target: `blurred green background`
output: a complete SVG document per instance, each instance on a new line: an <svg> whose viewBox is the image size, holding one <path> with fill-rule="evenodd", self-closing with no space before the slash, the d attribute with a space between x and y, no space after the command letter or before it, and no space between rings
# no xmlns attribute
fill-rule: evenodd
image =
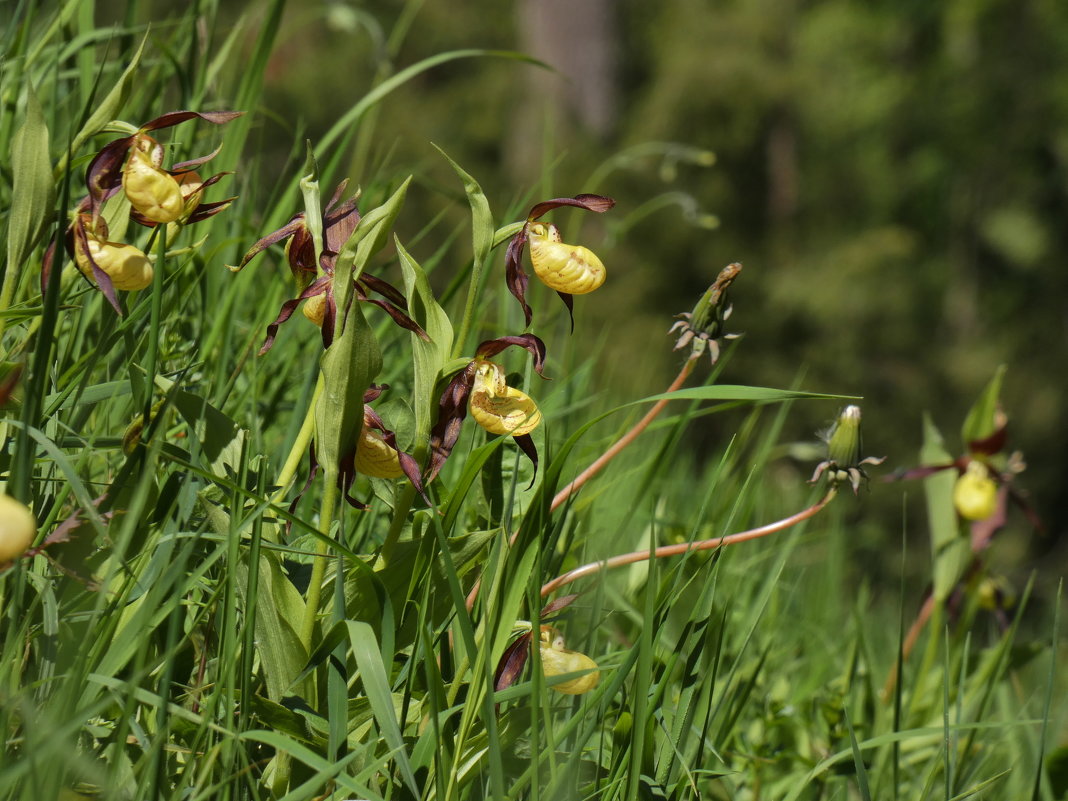
<svg viewBox="0 0 1068 801"><path fill-rule="evenodd" d="M473 47L524 52L553 68L493 57L451 61L406 84L360 124L377 126L369 147L347 154L350 177L417 171L404 218L412 236L448 205L435 236L453 233L455 266L469 258L466 203L435 142L482 183L497 216L518 219L539 198L590 191L613 195L619 205L605 218L558 217L568 241L581 241L597 251L610 270L606 288L577 302L576 352L597 355L600 382L615 401L660 390L679 367L666 334L673 314L687 310L725 264L740 260L746 268L735 286L733 328L746 336L721 381L779 386L863 395L868 453L889 456L882 474L916 462L923 411L930 411L954 452L963 415L1000 363L1010 365L1003 397L1011 420L1011 446L1023 450L1030 468L1021 478L1050 530L1033 537L1021 515L1011 520L1006 557L1023 571L1068 553L1060 542L1066 525L1068 421L1063 411L1068 360L1068 274L1063 263L1068 213L1068 3L1058 0L865 1L553 0L422 2L336 0L289 5L271 68L254 146L272 155L278 174L241 177L252 197L296 176L304 137L315 141L378 81L436 52ZM876 517L883 538L901 530L901 489L879 484L857 519ZM129 25L167 19L167 5L113 3L102 11ZM787 437L804 441L831 416L826 407L800 405L791 416ZM265 7L255 2L221 2L225 17L248 24L241 47L250 48ZM731 433L698 429L696 444L715 459ZM910 535L924 538L919 486L909 487ZM239 70L217 80L220 104L241 77ZM223 42L227 29L201 31L205 46ZM812 465L798 462L796 475L807 477ZM424 258L436 244L418 244Z"/></svg>

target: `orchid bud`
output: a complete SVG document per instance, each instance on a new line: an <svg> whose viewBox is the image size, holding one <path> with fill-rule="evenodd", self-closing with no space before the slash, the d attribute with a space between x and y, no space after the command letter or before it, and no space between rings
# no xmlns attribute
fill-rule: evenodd
<svg viewBox="0 0 1068 801"><path fill-rule="evenodd" d="M153 266L148 258L142 251L131 245L99 240L91 236L87 236L88 255L84 250L82 244L76 240L75 249L75 260L78 267L87 278L94 280L91 260L109 276L115 289L130 291L143 289L151 285L154 273Z"/></svg>
<svg viewBox="0 0 1068 801"><path fill-rule="evenodd" d="M563 637L557 634L549 627L544 627L541 633L539 648L543 674L548 677L583 671L592 671L573 679L551 685L551 689L565 694L576 695L590 691L598 685L600 676L597 664L589 657L583 653L567 650L564 645Z"/></svg>
<svg viewBox="0 0 1068 801"><path fill-rule="evenodd" d="M982 520L991 516L997 507L997 486L990 474L989 468L981 461L971 459L965 471L956 481L953 492L954 505L959 515L968 520Z"/></svg>
<svg viewBox="0 0 1068 801"><path fill-rule="evenodd" d="M469 412L479 425L491 433L523 436L534 430L541 423L541 414L534 400L521 391L507 385L502 368L491 362L478 360L469 400Z"/></svg>
<svg viewBox="0 0 1068 801"><path fill-rule="evenodd" d="M358 441L354 463L356 471L364 475L379 478L397 478L405 475L401 465L398 451L386 443L381 433L368 426L365 422Z"/></svg>
<svg viewBox="0 0 1068 801"><path fill-rule="evenodd" d="M533 223L527 228L531 260L535 273L548 286L556 291L574 295L592 292L604 283L606 276L605 267L598 257L584 246L563 244L558 228L553 224Z"/></svg>
<svg viewBox="0 0 1068 801"><path fill-rule="evenodd" d="M138 146L131 148L129 156L123 171L122 186L134 210L145 218L156 223L169 223L178 220L185 212L185 201L181 187L175 178L155 164L151 156Z"/></svg>
<svg viewBox="0 0 1068 801"><path fill-rule="evenodd" d="M5 494L0 494L0 564L10 562L29 548L33 541L37 528L37 524L34 515L24 504Z"/></svg>

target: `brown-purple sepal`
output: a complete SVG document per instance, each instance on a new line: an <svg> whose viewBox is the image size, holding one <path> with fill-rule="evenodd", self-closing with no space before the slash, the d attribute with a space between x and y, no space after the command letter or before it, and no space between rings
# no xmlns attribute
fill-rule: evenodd
<svg viewBox="0 0 1068 801"><path fill-rule="evenodd" d="M475 354L477 358L488 359L500 353L509 347L514 346L526 349L532 356L534 360L534 369L541 377L545 378L543 371L546 354L546 346L540 338L532 334L523 334L515 336L506 336L484 341L476 348Z"/></svg>
<svg viewBox="0 0 1068 801"><path fill-rule="evenodd" d="M530 434L514 435L513 438L518 446L531 461L533 465L533 474L527 490L532 488L536 479L539 462L537 449Z"/></svg>
<svg viewBox="0 0 1068 801"><path fill-rule="evenodd" d="M524 667L529 658L531 651L530 647L533 636L533 631L527 631L521 635L506 648L499 661L495 673L494 690L498 692L503 690L514 684L521 674Z"/></svg>
<svg viewBox="0 0 1068 801"><path fill-rule="evenodd" d="M532 319L532 311L525 299L525 295L529 279L522 265L522 256L527 239L527 227L525 227L510 240L506 253L506 283L510 292L520 303L525 316L525 324L529 326Z"/></svg>
<svg viewBox="0 0 1068 801"><path fill-rule="evenodd" d="M473 384L476 365L473 361L453 377L440 398L437 420L430 434L430 446L431 454L426 479L427 484L434 480L448 458L459 437L462 423L467 413L467 403Z"/></svg>
<svg viewBox="0 0 1068 801"><path fill-rule="evenodd" d="M535 220L554 209L566 206L577 207L597 213L603 213L611 209L615 204L615 200L609 197L592 194L580 194L570 198L556 198L541 202L532 207L528 215L528 220Z"/></svg>

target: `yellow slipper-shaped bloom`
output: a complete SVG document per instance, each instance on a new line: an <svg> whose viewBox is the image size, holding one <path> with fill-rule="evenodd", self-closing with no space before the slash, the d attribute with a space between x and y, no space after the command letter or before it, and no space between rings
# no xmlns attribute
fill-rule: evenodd
<svg viewBox="0 0 1068 801"><path fill-rule="evenodd" d="M133 147L123 170L122 186L133 208L147 219L157 223L169 223L179 219L185 211L185 199L178 181L172 176L155 164L149 154L138 147Z"/></svg>
<svg viewBox="0 0 1068 801"><path fill-rule="evenodd" d="M364 423L357 446L354 464L357 472L367 476L390 479L403 476L404 472L401 466L398 451L386 443L380 433Z"/></svg>
<svg viewBox="0 0 1068 801"><path fill-rule="evenodd" d="M536 274L549 288L572 295L584 294L594 291L604 283L606 276L605 267L598 257L586 247L563 243L556 225L538 223L529 225L528 238L532 265Z"/></svg>
<svg viewBox="0 0 1068 801"><path fill-rule="evenodd" d="M968 463L966 471L957 480L954 487L953 498L955 507L959 515L968 520L984 520L993 514L997 506L997 486L985 464L975 459Z"/></svg>
<svg viewBox="0 0 1068 801"><path fill-rule="evenodd" d="M541 414L534 400L520 390L508 386L505 381L504 373L496 364L482 360L477 367L469 400L469 412L478 424L491 433L505 435L520 436L528 434L541 423Z"/></svg>
<svg viewBox="0 0 1068 801"><path fill-rule="evenodd" d="M151 262L142 251L131 245L100 240L87 236L88 257L79 242L75 249L75 260L78 267L89 279L96 282L89 257L109 276L115 289L130 291L144 289L152 283L154 271Z"/></svg>
<svg viewBox="0 0 1068 801"><path fill-rule="evenodd" d="M27 550L32 543L37 529L35 517L27 507L17 500L5 494L0 494L0 565L9 562Z"/></svg>
<svg viewBox="0 0 1068 801"><path fill-rule="evenodd" d="M539 644L540 655L543 674L548 677L588 670L594 671L567 681L550 685L551 689L565 694L576 695L590 691L598 685L600 676L597 664L589 657L583 653L566 650L562 636L554 636L552 631L543 630Z"/></svg>

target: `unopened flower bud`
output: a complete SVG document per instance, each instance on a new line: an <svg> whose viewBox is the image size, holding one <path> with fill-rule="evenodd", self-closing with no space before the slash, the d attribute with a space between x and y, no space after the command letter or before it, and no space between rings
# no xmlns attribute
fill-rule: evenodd
<svg viewBox="0 0 1068 801"><path fill-rule="evenodd" d="M0 564L10 562L29 548L33 541L37 527L34 515L24 504L5 494L0 494Z"/></svg>
<svg viewBox="0 0 1068 801"><path fill-rule="evenodd" d="M546 285L557 291L574 295L592 292L604 283L606 276L605 267L598 257L586 247L562 243L559 231L555 225L539 223L529 225L528 233L531 261L535 272Z"/></svg>
<svg viewBox="0 0 1068 801"><path fill-rule="evenodd" d="M828 452L828 458L841 466L848 466L858 463L861 446L860 432L861 410L859 406L849 405L842 411L827 436Z"/></svg>
<svg viewBox="0 0 1068 801"><path fill-rule="evenodd" d="M518 436L529 434L541 423L541 414L534 400L521 391L507 385L502 368L491 362L480 360L477 366L469 399L469 412L478 424L491 433Z"/></svg>
<svg viewBox="0 0 1068 801"><path fill-rule="evenodd" d="M114 287L119 290L132 291L146 288L152 283L154 271L151 262L143 252L135 247L127 244L99 240L91 236L87 236L88 256L78 241L75 247L75 262L83 274L91 280L95 280L90 259L109 276Z"/></svg>
<svg viewBox="0 0 1068 801"><path fill-rule="evenodd" d="M965 471L956 481L953 492L954 505L959 515L968 520L982 520L991 516L997 507L997 486L990 474L989 468L981 461L971 459Z"/></svg>
<svg viewBox="0 0 1068 801"><path fill-rule="evenodd" d="M840 414L831 428L820 436L828 443L828 458L817 466L811 481L815 482L825 473L832 485L848 482L856 494L862 480L867 480L867 475L863 469L864 465L878 465L885 461L885 457L871 457L861 458L862 443L860 430L861 410L859 406L849 404Z"/></svg>
<svg viewBox="0 0 1068 801"><path fill-rule="evenodd" d="M592 671L573 679L550 685L552 689L565 694L576 695L590 691L598 685L600 676L597 664L589 657L583 653L567 650L564 646L564 639L548 627L542 629L539 647L543 675L549 677L582 671Z"/></svg>
<svg viewBox="0 0 1068 801"><path fill-rule="evenodd" d="M178 220L185 212L185 201L180 185L175 178L155 164L149 154L139 147L133 147L130 151L123 173L122 186L132 207L145 218L157 223L169 223Z"/></svg>

